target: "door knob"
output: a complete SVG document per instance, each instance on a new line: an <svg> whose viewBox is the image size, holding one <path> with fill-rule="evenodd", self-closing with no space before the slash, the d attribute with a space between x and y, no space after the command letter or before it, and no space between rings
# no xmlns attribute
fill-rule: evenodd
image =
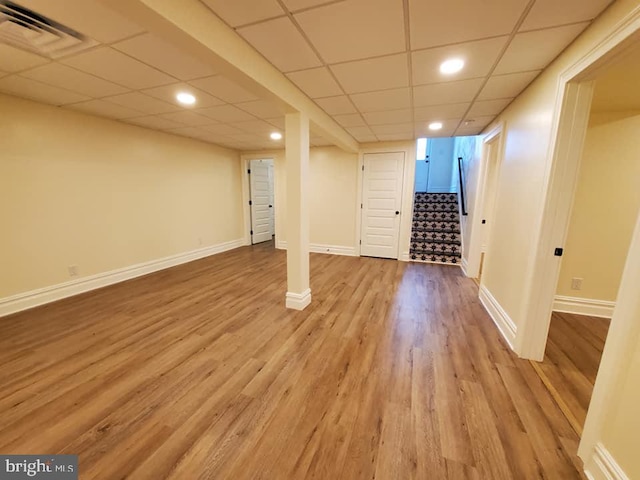
<svg viewBox="0 0 640 480"><path fill-rule="evenodd" d="M395 211L395 214L398 215L401 213L399 211Z"/></svg>
<svg viewBox="0 0 640 480"><path fill-rule="evenodd" d="M270 205L269 204L269 208L272 208L274 206Z"/></svg>

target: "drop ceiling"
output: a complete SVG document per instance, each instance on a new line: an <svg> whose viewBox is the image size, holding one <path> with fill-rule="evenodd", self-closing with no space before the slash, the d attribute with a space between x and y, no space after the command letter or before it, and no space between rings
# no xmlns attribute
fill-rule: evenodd
<svg viewBox="0 0 640 480"><path fill-rule="evenodd" d="M486 0L482 2L424 0L200 0L250 44L360 142L412 139L421 136L435 136L426 127L432 120L444 123L437 136L478 134L609 4L611 0ZM18 0L20 4L76 30L96 41L96 45L82 52L53 60L0 43L0 92L145 127L194 138L240 150L275 148L267 134L284 128L283 110L276 103L259 97L231 81L206 62L156 36L124 15L116 13L97 0ZM461 72L446 77L439 73L439 63L450 57L464 58L467 64ZM188 90L199 99L194 107L186 108L176 102L175 93ZM323 138L312 134L312 145L327 144Z"/></svg>

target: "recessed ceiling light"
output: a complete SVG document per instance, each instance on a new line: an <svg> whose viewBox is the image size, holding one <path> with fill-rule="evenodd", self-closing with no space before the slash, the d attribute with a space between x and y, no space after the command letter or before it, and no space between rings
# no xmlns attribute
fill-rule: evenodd
<svg viewBox="0 0 640 480"><path fill-rule="evenodd" d="M428 128L431 130L438 130L442 129L443 125L441 122L433 122L429 124Z"/></svg>
<svg viewBox="0 0 640 480"><path fill-rule="evenodd" d="M463 68L465 63L462 59L458 58L455 58L444 61L440 66L440 72L447 75L452 74L459 72Z"/></svg>
<svg viewBox="0 0 640 480"><path fill-rule="evenodd" d="M270 134L270 138L273 140L281 140L282 138L282 134L278 132L274 132Z"/></svg>
<svg viewBox="0 0 640 480"><path fill-rule="evenodd" d="M196 100L195 96L189 93L183 92L181 92L176 95L176 99L182 104L187 105L193 105L196 101Z"/></svg>

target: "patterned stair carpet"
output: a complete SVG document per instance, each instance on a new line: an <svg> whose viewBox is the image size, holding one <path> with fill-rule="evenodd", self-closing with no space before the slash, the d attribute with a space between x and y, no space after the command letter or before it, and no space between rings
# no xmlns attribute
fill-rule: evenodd
<svg viewBox="0 0 640 480"><path fill-rule="evenodd" d="M459 264L461 259L461 244L458 199L457 193L428 193L416 192L414 200L414 209L411 241L410 258L414 261L419 261L433 263Z"/></svg>

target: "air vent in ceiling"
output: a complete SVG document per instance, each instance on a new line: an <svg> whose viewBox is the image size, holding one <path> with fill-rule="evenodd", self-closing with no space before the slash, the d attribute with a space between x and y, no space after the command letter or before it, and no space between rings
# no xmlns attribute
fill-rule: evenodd
<svg viewBox="0 0 640 480"><path fill-rule="evenodd" d="M83 50L97 44L97 42L68 27L58 23L46 17L14 3L8 0L0 0L0 43L7 43L22 49L28 50L50 58L56 58Z"/></svg>

